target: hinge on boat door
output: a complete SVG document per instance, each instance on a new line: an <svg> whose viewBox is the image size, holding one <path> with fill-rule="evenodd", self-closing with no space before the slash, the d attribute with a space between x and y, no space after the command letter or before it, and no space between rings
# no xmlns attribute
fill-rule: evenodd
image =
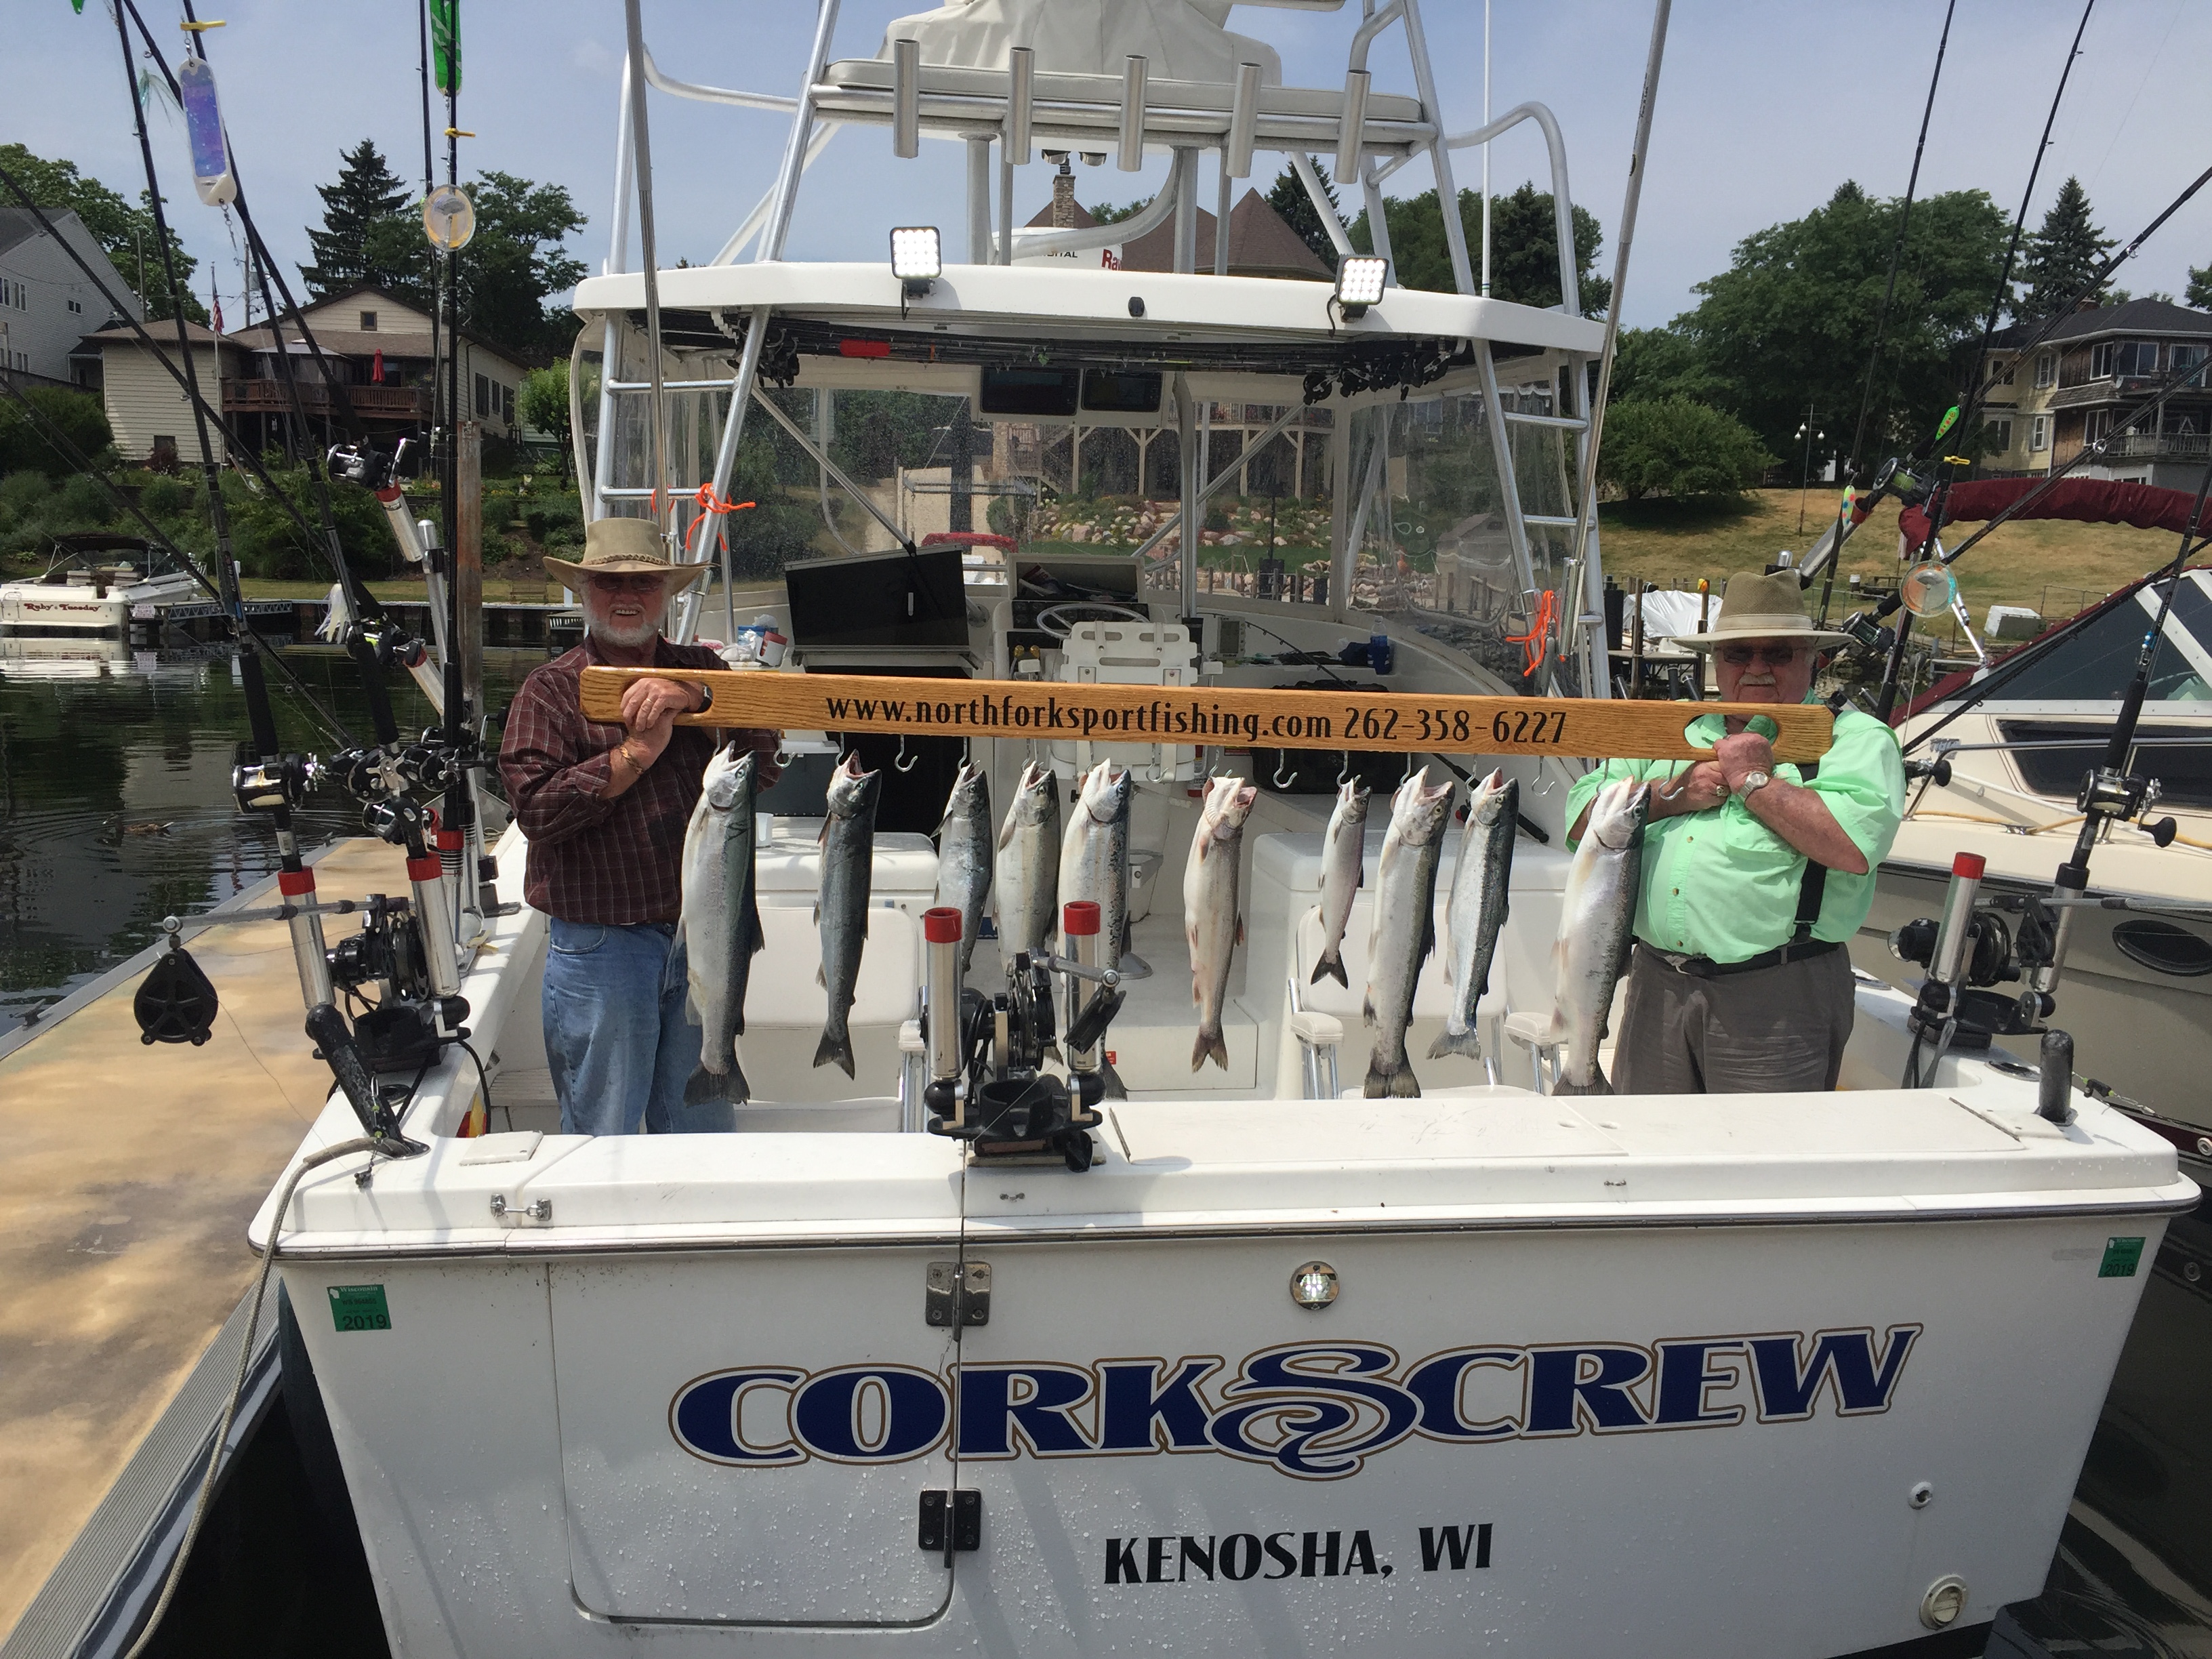
<svg viewBox="0 0 2212 1659"><path fill-rule="evenodd" d="M949 1493L940 1490L925 1490L921 1495L919 1547L927 1552L942 1553L949 1567L954 1552L972 1552L980 1548L981 1503L979 1489L957 1489ZM948 1495L951 1501L950 1537L947 1524Z"/></svg>
<svg viewBox="0 0 2212 1659"><path fill-rule="evenodd" d="M991 1267L988 1262L933 1261L927 1264L926 1285L926 1323L933 1328L960 1329L988 1325L991 1288Z"/></svg>

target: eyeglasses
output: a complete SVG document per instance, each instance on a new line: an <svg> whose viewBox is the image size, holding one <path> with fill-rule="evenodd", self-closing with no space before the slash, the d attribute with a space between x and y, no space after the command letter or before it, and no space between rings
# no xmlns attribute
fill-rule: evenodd
<svg viewBox="0 0 2212 1659"><path fill-rule="evenodd" d="M626 574L616 575L594 574L587 578L590 586L597 591L611 594L627 592L646 593L658 591L662 586L664 579L654 574Z"/></svg>
<svg viewBox="0 0 2212 1659"><path fill-rule="evenodd" d="M1793 646L1767 646L1737 645L1721 647L1718 653L1723 660L1732 666L1747 667L1759 661L1778 668L1788 666L1806 653L1803 647Z"/></svg>

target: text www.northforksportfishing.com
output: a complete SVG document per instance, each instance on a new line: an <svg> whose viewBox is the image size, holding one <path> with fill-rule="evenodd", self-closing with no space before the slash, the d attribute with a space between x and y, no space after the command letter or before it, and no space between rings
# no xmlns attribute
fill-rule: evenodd
<svg viewBox="0 0 2212 1659"><path fill-rule="evenodd" d="M826 730L848 730L869 726L952 727L1057 732L1085 738L1100 733L1206 739L1272 738L1322 742L1358 739L1382 741L1409 735L1430 741L1474 740L1480 728L1466 709L1348 706L1342 714L1242 713L1200 701L1158 698L1127 708L1070 705L1050 695L1007 693L949 700L823 697ZM1495 740L1556 744L1565 734L1565 712L1518 711L1495 715L1489 736Z"/></svg>

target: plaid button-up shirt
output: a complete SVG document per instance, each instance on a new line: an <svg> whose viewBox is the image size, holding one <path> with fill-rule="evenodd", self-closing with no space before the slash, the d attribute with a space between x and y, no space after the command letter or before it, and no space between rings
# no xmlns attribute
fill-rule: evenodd
<svg viewBox="0 0 2212 1659"><path fill-rule="evenodd" d="M568 922L613 926L673 921L681 908L681 854L690 817L702 790L704 768L720 741L734 738L771 757L780 743L776 732L678 725L660 757L625 793L609 798L611 752L626 736L623 726L590 721L579 706L582 668L605 663L588 634L584 644L531 672L520 690L507 715L499 763L510 805L528 840L524 896L532 907ZM677 645L658 640L653 658L656 665L720 670L726 665L706 647ZM763 787L776 775L771 762L763 769Z"/></svg>

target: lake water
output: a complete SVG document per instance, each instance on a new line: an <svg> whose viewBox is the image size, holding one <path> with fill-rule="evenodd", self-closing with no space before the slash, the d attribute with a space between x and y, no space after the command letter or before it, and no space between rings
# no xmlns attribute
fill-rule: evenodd
<svg viewBox="0 0 2212 1659"><path fill-rule="evenodd" d="M228 785L237 744L249 734L244 693L227 651L136 651L114 640L0 638L0 1035L79 984L157 940L161 918L199 909L241 892L277 869L275 836L266 820L238 812ZM356 667L333 648L287 649L297 676L362 741L371 728ZM273 673L270 691L284 750L325 756L339 746L308 704ZM295 818L303 848L361 832L360 805L333 787L324 787ZM544 653L537 650L486 653L486 702L495 713ZM404 672L388 677L399 729L409 736L434 723L431 710Z"/></svg>

